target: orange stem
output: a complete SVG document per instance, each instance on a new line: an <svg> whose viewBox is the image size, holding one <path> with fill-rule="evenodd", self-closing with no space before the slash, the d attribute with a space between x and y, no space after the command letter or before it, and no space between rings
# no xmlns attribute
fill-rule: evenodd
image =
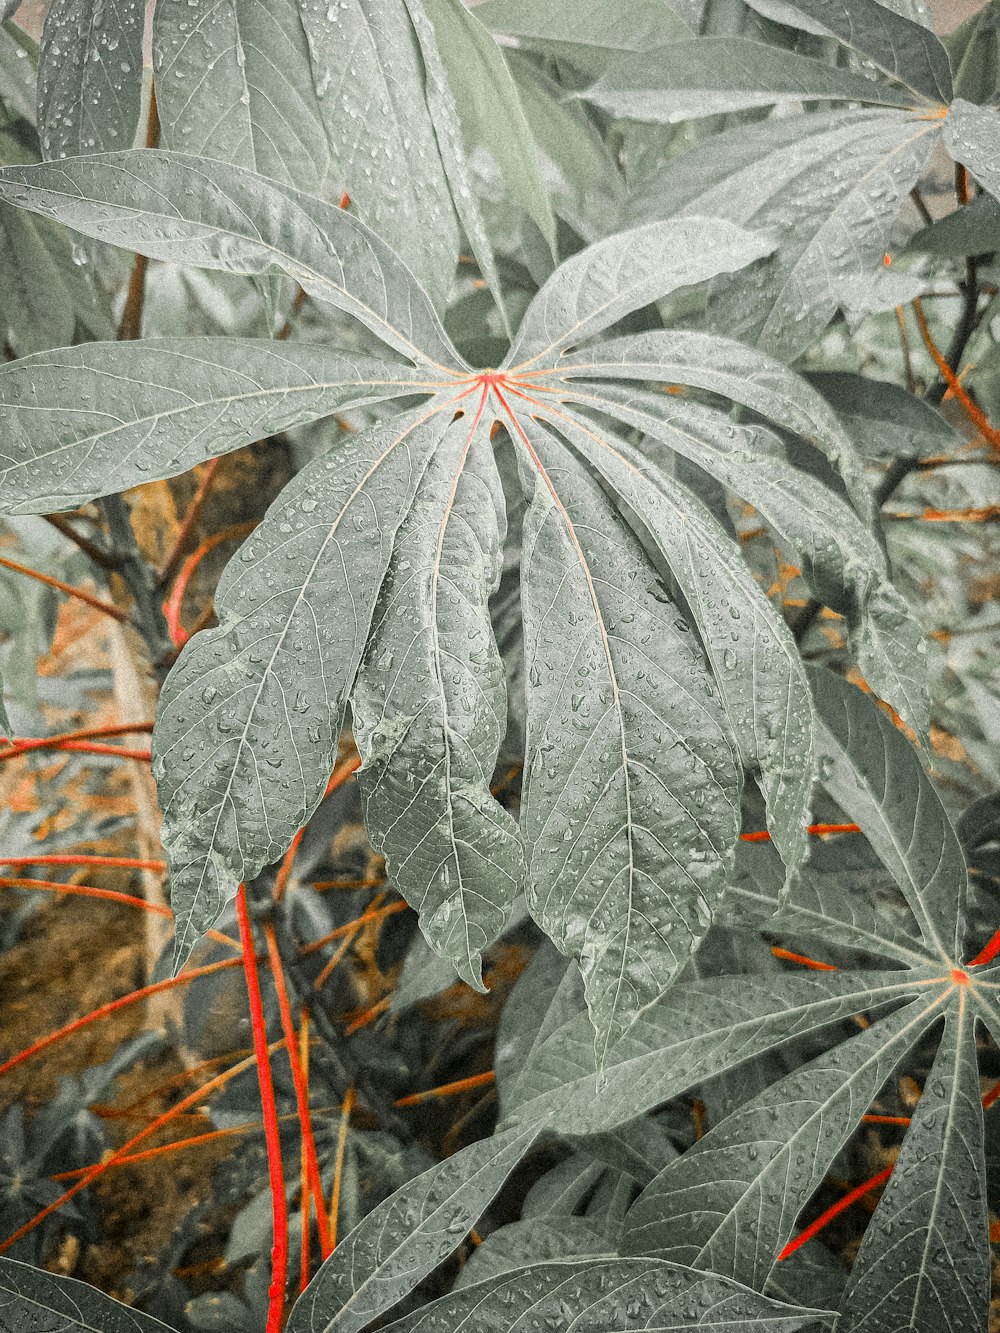
<svg viewBox="0 0 1000 1333"><path fill-rule="evenodd" d="M0 762L34 750L61 746L67 743L137 733L150 733L153 729L153 722L141 722L132 724L122 724L78 730L50 737L4 738L11 748L0 752Z"/></svg>
<svg viewBox="0 0 1000 1333"><path fill-rule="evenodd" d="M378 908L367 911L359 917L336 928L323 937L300 947L301 955L308 955L317 951L329 943L346 935L351 934L370 922L380 920L392 914L406 910L409 906L403 899Z"/></svg>
<svg viewBox="0 0 1000 1333"><path fill-rule="evenodd" d="M219 961L181 973L176 976L139 989L97 1008L51 1033L9 1059L0 1066L0 1077L58 1041L105 1017L135 1003L178 986L185 985L204 976L239 965L242 960L234 958Z"/></svg>
<svg viewBox="0 0 1000 1333"><path fill-rule="evenodd" d="M100 866L164 872L166 865L165 861L89 854L38 854L40 855L9 857L0 855L0 864L11 866Z"/></svg>
<svg viewBox="0 0 1000 1333"><path fill-rule="evenodd" d="M851 833L861 833L861 828L857 824L851 823L834 824L830 823L818 823L807 826L807 833L813 836L825 836L830 834ZM771 835L767 829L740 834L741 840L752 843L770 841Z"/></svg>
<svg viewBox="0 0 1000 1333"><path fill-rule="evenodd" d="M386 995L350 1022L345 1029L345 1036L350 1036L370 1023L384 1012L389 1006L391 999L391 995Z"/></svg>
<svg viewBox="0 0 1000 1333"><path fill-rule="evenodd" d="M123 624L128 624L129 616L118 607L81 589L5 557L0 557L0 565L27 576L79 600L108 616Z"/></svg>
<svg viewBox="0 0 1000 1333"><path fill-rule="evenodd" d="M273 1225L272 1262L266 1333L280 1333L284 1321L285 1295L288 1261L288 1222L283 1165L276 1103L269 1059L265 1020L255 953L244 884L240 884L235 901L243 953L243 963L256 1059L267 1150Z"/></svg>
<svg viewBox="0 0 1000 1333"><path fill-rule="evenodd" d="M342 1105L336 1150L333 1184L332 1188L329 1217L330 1234L332 1248L336 1249L342 1175L349 1124L356 1094L355 1089L352 1085L346 1091Z"/></svg>
<svg viewBox="0 0 1000 1333"><path fill-rule="evenodd" d="M1000 952L1000 929L998 929L975 957L969 962L968 966L979 966L989 964Z"/></svg>
<svg viewBox="0 0 1000 1333"><path fill-rule="evenodd" d="M159 580L162 585L171 579L179 566L184 549L199 518L221 461L218 456L209 460L201 476L184 520L177 534L172 548L159 573Z"/></svg>
<svg viewBox="0 0 1000 1333"><path fill-rule="evenodd" d="M806 967L814 970L829 971L837 970L835 965L813 959L807 956L792 952L777 946L772 946L771 951L774 956Z"/></svg>
<svg viewBox="0 0 1000 1333"><path fill-rule="evenodd" d="M940 374L947 384L951 393L959 402L972 422L986 441L995 448L1000 448L1000 432L994 428L985 414L970 397L953 370L934 342L921 302L919 297L912 302L922 338Z"/></svg>
<svg viewBox="0 0 1000 1333"><path fill-rule="evenodd" d="M491 1070L401 1098L395 1101L396 1107L407 1107L417 1105L432 1099L452 1096L495 1083L495 1072Z"/></svg>

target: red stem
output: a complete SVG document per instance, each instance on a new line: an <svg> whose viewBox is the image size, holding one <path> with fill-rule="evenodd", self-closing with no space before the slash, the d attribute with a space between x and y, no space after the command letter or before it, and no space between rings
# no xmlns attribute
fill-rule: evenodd
<svg viewBox="0 0 1000 1333"><path fill-rule="evenodd" d="M176 648L183 647L190 636L181 621L181 609L187 588L200 563L209 552L225 540L248 535L255 525L251 521L224 527L203 542L185 561L171 589L169 596L162 606L171 640Z"/></svg>
<svg viewBox="0 0 1000 1333"><path fill-rule="evenodd" d="M288 1222L285 1185L277 1110L269 1060L265 1018L247 903L245 885L241 884L236 897L236 907L243 953L243 961L254 1046L256 1057L268 1162L273 1224L272 1265L266 1333L280 1333L283 1324L288 1263Z"/></svg>
<svg viewBox="0 0 1000 1333"><path fill-rule="evenodd" d="M150 733L153 729L153 722L142 722L131 724L122 724L78 730L49 737L7 737L3 738L12 748L0 752L0 762L34 750L63 746L69 743L136 733Z"/></svg>
<svg viewBox="0 0 1000 1333"><path fill-rule="evenodd" d="M269 962L277 994L283 1034L290 1063L308 1175L309 1187L314 1197L318 1201L317 1218L321 1252L324 1260L331 1251L327 1222L322 1204L323 1193L304 1070L301 1060L274 927L269 922L264 929Z"/></svg>
<svg viewBox="0 0 1000 1333"><path fill-rule="evenodd" d="M787 1244L778 1256L779 1261L787 1258L816 1235L841 1213L863 1197L871 1190L885 1183L889 1178L893 1170L892 1165L873 1176L850 1191L840 1200L827 1209L796 1237Z"/></svg>
<svg viewBox="0 0 1000 1333"><path fill-rule="evenodd" d="M1000 930L999 928L975 957L969 962L968 966L979 966L989 964L1000 952Z"/></svg>

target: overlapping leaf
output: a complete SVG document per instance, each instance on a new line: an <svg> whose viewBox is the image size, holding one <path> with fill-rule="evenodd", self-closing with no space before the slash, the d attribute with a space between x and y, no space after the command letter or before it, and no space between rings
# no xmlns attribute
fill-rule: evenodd
<svg viewBox="0 0 1000 1333"><path fill-rule="evenodd" d="M714 283L707 312L713 329L751 343L788 362L813 343L858 279L882 270L891 227L910 189L915 185L940 138L943 123L936 108L920 114L878 109L837 111L771 120L715 135L707 143L675 159L647 182L635 198L631 214L635 219L687 213L723 216L780 238L777 250L745 273Z"/></svg>
<svg viewBox="0 0 1000 1333"><path fill-rule="evenodd" d="M330 166L330 149L310 66L310 57L297 0L239 0L222 6L207 0L158 0L154 13L153 60L162 143L167 147L225 161L313 193L320 193Z"/></svg>
<svg viewBox="0 0 1000 1333"><path fill-rule="evenodd" d="M737 38L709 37L673 44L615 62L586 92L587 99L618 118L669 123L784 103L817 100L864 102L911 109L915 100L914 94L764 43Z"/></svg>

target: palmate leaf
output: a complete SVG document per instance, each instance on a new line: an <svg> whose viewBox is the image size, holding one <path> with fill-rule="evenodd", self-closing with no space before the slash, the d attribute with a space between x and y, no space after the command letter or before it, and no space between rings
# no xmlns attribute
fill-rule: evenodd
<svg viewBox="0 0 1000 1333"><path fill-rule="evenodd" d="M386 245L345 212L236 168L166 152L111 155L0 175L0 196L150 253L256 276L276 267L363 324L410 364L285 347L275 357L258 349L251 384L220 361L192 394L183 344L170 343L151 387L130 388L120 437L101 454L93 411L43 413L14 367L5 372L26 465L16 469L21 510L51 504L43 458L84 456L59 479L64 502L122 484L110 461L148 435L149 480L194 460L211 428L224 448L280 424L325 415L335 403L418 393L426 402L335 447L302 470L231 564L215 596L220 625L189 643L165 686L154 742L181 960L239 883L279 857L323 796L347 702L353 696L369 824L402 893L419 908L429 942L477 985L480 951L502 927L522 876L519 837L525 835L532 864L530 907L561 947L581 959L602 1064L644 1011L668 989L712 921L738 830L739 758L764 790L770 829L790 873L802 862L812 774L812 706L802 665L788 630L755 583L736 546L694 494L621 438L572 407L573 395L601 395L601 412L630 425L629 405L570 353L648 302L758 259L770 245L730 223L691 218L651 224L595 244L561 266L533 301L498 372L470 372L449 344L423 291ZM505 521L486 428L498 420L515 442L530 510L522 593L527 629L530 754L521 836L488 794L507 707L486 604L496 587ZM849 444L820 402L765 358L743 360L719 342L720 378L712 384L815 441L857 491ZM656 357L663 349L671 377L684 367L676 346L636 348L637 376L657 380ZM105 352L67 354L82 376L58 391L79 394ZM833 505L879 568L882 553L831 492ZM579 352L624 377L621 343L604 359L595 345ZM674 578L686 610L673 608L663 579ZM189 349L209 361L210 340L190 340ZM228 354L246 361L257 344L242 343ZM667 808L671 836L653 830ZM832 556L827 579L832 599L838 567ZM858 606L862 626L879 623Z"/></svg>
<svg viewBox="0 0 1000 1333"><path fill-rule="evenodd" d="M988 1307L988 1232L984 1193L983 1132L974 1025L977 1019L997 1030L1000 967L964 966L954 944L963 915L966 869L945 812L915 753L866 696L829 673L814 672L822 752L835 742L839 757L819 765L821 779L863 831L911 907L920 938L899 931L889 912L842 889L843 877L810 872L773 916L781 879L776 867L734 889L727 919L776 932L791 931L868 955L884 954L902 966L895 972L840 971L769 978L722 976L703 982L681 982L637 1023L604 1070L605 1083L597 1089L581 1013L552 993L538 1037L513 1080L500 1067L506 1123L543 1122L575 1134L625 1120L684 1089L837 1020L850 989L855 1010L871 1018L864 1030L810 1060L728 1115L648 1185L627 1216L621 1252L653 1256L722 1274L763 1290L804 1208L863 1114L924 1034L945 1020L941 1044L890 1184L868 1229L845 1295L839 1328L985 1329Z"/></svg>
<svg viewBox="0 0 1000 1333"><path fill-rule="evenodd" d="M16 1333L26 1330L52 1330L61 1333L172 1333L167 1325L149 1315L124 1305L84 1282L47 1272L39 1268L0 1256L0 1328Z"/></svg>
<svg viewBox="0 0 1000 1333"><path fill-rule="evenodd" d="M502 933L524 878L523 855L514 820L491 798L490 783L507 717L503 669L491 627L488 600L499 586L506 519L502 489L482 413L485 391L470 426L464 416L449 430L424 473L396 542L375 613L367 652L352 693L352 723L363 766L359 783L375 850L385 855L389 877L406 888L408 900L418 911L423 932L440 954L453 960L462 979L481 990L481 951Z"/></svg>
<svg viewBox="0 0 1000 1333"><path fill-rule="evenodd" d="M682 1333L686 1330L724 1330L734 1333L795 1333L824 1313L786 1305L720 1277L653 1260L616 1258L564 1261L532 1265L457 1290L387 1327L387 1333L527 1333L531 1330L569 1328L575 1333L630 1333L648 1329L652 1333Z"/></svg>
<svg viewBox="0 0 1000 1333"><path fill-rule="evenodd" d="M724 217L781 238L774 253L740 275L713 283L707 317L713 329L752 343L783 361L791 361L816 339L857 281L882 270L891 228L910 189L916 184L941 136L942 118L935 107L919 115L876 109L835 111L780 119L726 131L674 159L645 184L633 202L629 216L636 220L688 213Z"/></svg>
<svg viewBox="0 0 1000 1333"><path fill-rule="evenodd" d="M945 144L955 160L967 166L982 186L1000 200L1000 116L991 108L980 107L957 98L950 108L945 126Z"/></svg>

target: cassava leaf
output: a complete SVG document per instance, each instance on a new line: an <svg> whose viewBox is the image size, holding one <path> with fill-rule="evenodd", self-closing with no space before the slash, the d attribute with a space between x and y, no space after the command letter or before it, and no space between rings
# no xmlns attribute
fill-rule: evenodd
<svg viewBox="0 0 1000 1333"><path fill-rule="evenodd" d="M469 425L463 417L440 443L414 495L412 511L399 530L373 622L368 648L352 694L353 731L364 764L359 780L374 849L386 856L388 873L420 915L420 925L429 942L469 984L481 990L481 950L501 934L524 879L523 854L515 823L489 793L506 718L506 693L503 670L489 618L488 599L499 587L505 519L502 490L486 429L478 413Z"/></svg>
<svg viewBox="0 0 1000 1333"><path fill-rule="evenodd" d="M394 349L427 365L461 365L426 295L393 251L370 229L343 210L233 166L185 154L136 150L124 153L104 154L32 167L0 169L0 199L59 220L91 236L159 259L257 276L276 268L298 281L307 293L352 315Z"/></svg>
<svg viewBox="0 0 1000 1333"><path fill-rule="evenodd" d="M952 425L930 404L889 381L878 380L847 372L815 372L808 376L809 382L827 399L856 442L863 456L879 459L888 456L934 456L959 448L962 438Z"/></svg>
<svg viewBox="0 0 1000 1333"><path fill-rule="evenodd" d="M149 1315L124 1305L85 1282L51 1273L4 1256L0 1258L0 1327L13 1333L31 1330L50 1330L54 1333L172 1333L167 1325Z"/></svg>
<svg viewBox="0 0 1000 1333"><path fill-rule="evenodd" d="M441 57L456 104L464 138L469 145L486 147L499 167L508 190L533 219L555 254L555 223L538 160L537 147L502 52L473 10L468 10L461 0L422 0L433 26Z"/></svg>
<svg viewBox="0 0 1000 1333"><path fill-rule="evenodd" d="M747 0L751 7L772 20L824 37L832 37L853 52L869 68L874 67L890 78L906 86L919 96L947 104L953 95L951 69L947 51L932 30L892 10L878 0L774 0Z"/></svg>
<svg viewBox="0 0 1000 1333"><path fill-rule="evenodd" d="M163 687L154 736L154 765L164 816L163 840L172 864L171 896L175 919L175 965L179 965L239 885L282 854L321 799L335 763L344 708L367 642L376 599L389 563L394 536L412 504L425 467L449 431L461 431L441 409L421 409L352 437L350 449L337 444L298 473L226 569L214 597L219 626L192 639Z"/></svg>
<svg viewBox="0 0 1000 1333"><path fill-rule="evenodd" d="M828 671L810 667L810 678L818 719L818 775L820 781L866 835L877 855L899 884L928 948L945 961L955 959L960 944L959 929L967 887L967 872L964 857L945 808L923 770L916 752L886 714L858 689Z"/></svg>
<svg viewBox="0 0 1000 1333"><path fill-rule="evenodd" d="M314 194L319 194L329 171L330 151L316 91L298 0L236 0L223 6L208 0L160 0L154 10L153 63L163 146L225 161Z"/></svg>
<svg viewBox="0 0 1000 1333"><path fill-rule="evenodd" d="M439 50L434 29L421 0L404 0L418 42L425 71L425 90L438 150L450 191L452 204L485 280L491 290L508 338L511 334L504 293L484 219L474 190L463 144L458 110Z"/></svg>
<svg viewBox="0 0 1000 1333"><path fill-rule="evenodd" d="M89 344L24 358L0 368L0 474L7 513L46 512L63 509L152 480L183 472L206 458L334 412L346 405L419 392L426 375L408 365L322 348L237 338L190 338Z"/></svg>
<svg viewBox="0 0 1000 1333"><path fill-rule="evenodd" d="M817 338L859 278L881 271L891 229L901 205L923 171L940 136L942 123L936 113L922 116L887 110L845 110L775 120L724 132L669 162L646 186L632 209L634 219L686 214L724 217L780 238L776 251L739 275L715 279L709 296L708 319L712 329L754 344L782 361L791 361Z"/></svg>
<svg viewBox="0 0 1000 1333"><path fill-rule="evenodd" d="M351 208L399 254L440 309L445 305L459 251L460 230L436 131L426 98L424 61L407 5L397 0L351 0L331 5L327 0L298 0L299 17L308 41L320 111L330 143L334 179L350 196Z"/></svg>
<svg viewBox="0 0 1000 1333"><path fill-rule="evenodd" d="M707 37L670 44L638 56L632 54L613 63L585 92L586 99L618 118L669 124L685 120L779 104L816 100L850 101L901 108L913 108L914 94L761 42L731 37Z"/></svg>
<svg viewBox="0 0 1000 1333"><path fill-rule="evenodd" d="M530 765L525 775L522 820L531 860L527 894L531 913L559 948L580 960L590 1012L598 1035L599 1064L638 1015L668 988L707 929L726 882L728 854L738 831L739 770L721 715L694 645L665 593L645 570L642 552L599 488L547 430L529 426L524 441L539 475L525 523L522 567Z"/></svg>
<svg viewBox="0 0 1000 1333"><path fill-rule="evenodd" d="M984 1189L985 1173L982 1111L971 1007L959 998L950 1006L942 1041L893 1172L866 1232L849 1278L839 1328L848 1333L870 1333L891 1327L912 1329L917 1333L972 1333L988 1326L990 1281L989 1227Z"/></svg>
<svg viewBox="0 0 1000 1333"><path fill-rule="evenodd" d="M735 1111L668 1166L648 1185L627 1215L621 1253L653 1256L726 1275L762 1291L783 1246L791 1237L798 1214L821 1183L835 1157L898 1064L941 1013L941 995L918 999L856 1036L801 1066Z"/></svg>
<svg viewBox="0 0 1000 1333"><path fill-rule="evenodd" d="M427 1170L376 1207L341 1241L295 1305L288 1324L288 1333L357 1333L378 1316L391 1309L458 1247L500 1190L537 1135L535 1130L513 1130L480 1141Z"/></svg>
<svg viewBox="0 0 1000 1333"><path fill-rule="evenodd" d="M820 1313L785 1305L720 1277L653 1260L592 1258L539 1264L515 1270L459 1290L388 1326L387 1333L522 1333L541 1328L572 1328L575 1333L629 1333L633 1330L648 1330L652 1333L681 1333L685 1330L725 1329L727 1333L793 1333Z"/></svg>
<svg viewBox="0 0 1000 1333"><path fill-rule="evenodd" d="M992 108L980 107L961 99L956 99L950 107L944 129L945 145L954 159L968 168L983 187L1000 200L1000 116Z"/></svg>
<svg viewBox="0 0 1000 1333"><path fill-rule="evenodd" d="M102 0L55 0L48 11L41 38L38 83L38 125L43 156L52 159L132 147L140 115L143 64L142 43L145 6L138 0L117 0L112 5Z"/></svg>
<svg viewBox="0 0 1000 1333"><path fill-rule="evenodd" d="M474 1284L497 1280L502 1275L517 1269L551 1260L564 1260L596 1256L609 1259L613 1257L613 1249L607 1238L583 1218L568 1216L546 1216L522 1219L497 1229L477 1248L463 1267L452 1290L456 1291Z"/></svg>

